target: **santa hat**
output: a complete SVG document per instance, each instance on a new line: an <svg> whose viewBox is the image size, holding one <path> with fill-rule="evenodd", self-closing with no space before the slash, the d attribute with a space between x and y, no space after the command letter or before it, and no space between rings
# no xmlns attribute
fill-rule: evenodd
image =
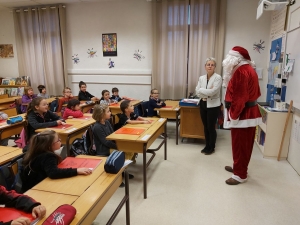
<svg viewBox="0 0 300 225"><path fill-rule="evenodd" d="M233 49L229 51L229 55L232 55L237 57L246 59L247 60L251 61L251 60L250 56L248 52L245 48L238 46L236 46L232 48Z"/></svg>

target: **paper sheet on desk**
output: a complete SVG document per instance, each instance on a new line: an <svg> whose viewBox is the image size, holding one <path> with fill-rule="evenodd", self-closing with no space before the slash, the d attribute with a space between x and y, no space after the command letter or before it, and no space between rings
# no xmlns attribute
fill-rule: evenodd
<svg viewBox="0 0 300 225"><path fill-rule="evenodd" d="M134 161L131 160L125 160L124 164L122 168L127 166L128 165Z"/></svg>
<svg viewBox="0 0 300 225"><path fill-rule="evenodd" d="M183 99L180 101L188 103L199 104L200 99Z"/></svg>

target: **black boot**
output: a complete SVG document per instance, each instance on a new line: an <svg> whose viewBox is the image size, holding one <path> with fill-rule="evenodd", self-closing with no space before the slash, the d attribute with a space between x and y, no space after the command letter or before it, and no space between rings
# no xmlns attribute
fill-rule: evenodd
<svg viewBox="0 0 300 225"><path fill-rule="evenodd" d="M207 151L206 150L205 155L210 155L214 153L215 151L215 149L211 149Z"/></svg>
<svg viewBox="0 0 300 225"><path fill-rule="evenodd" d="M201 150L202 151L200 152L205 154L210 148L206 146L205 147L205 148Z"/></svg>

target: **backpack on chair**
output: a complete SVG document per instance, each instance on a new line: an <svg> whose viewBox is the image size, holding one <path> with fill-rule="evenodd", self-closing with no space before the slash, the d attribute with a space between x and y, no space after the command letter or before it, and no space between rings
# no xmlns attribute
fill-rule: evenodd
<svg viewBox="0 0 300 225"><path fill-rule="evenodd" d="M96 147L94 143L92 127L94 126L91 125L85 132L83 135L84 145L84 147L88 155L96 155Z"/></svg>

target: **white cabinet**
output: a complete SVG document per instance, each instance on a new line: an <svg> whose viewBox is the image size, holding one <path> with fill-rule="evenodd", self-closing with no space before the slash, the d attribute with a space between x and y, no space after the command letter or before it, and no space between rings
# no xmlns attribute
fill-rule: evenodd
<svg viewBox="0 0 300 225"><path fill-rule="evenodd" d="M272 112L261 106L259 106L263 119L263 123L259 125L256 129L255 142L258 146L262 153L264 157L277 157L278 155L282 137L285 124L287 115L287 112ZM287 158L288 150L289 146L289 142L291 131L292 116L290 116L285 136L282 150L281 154L281 158Z"/></svg>

